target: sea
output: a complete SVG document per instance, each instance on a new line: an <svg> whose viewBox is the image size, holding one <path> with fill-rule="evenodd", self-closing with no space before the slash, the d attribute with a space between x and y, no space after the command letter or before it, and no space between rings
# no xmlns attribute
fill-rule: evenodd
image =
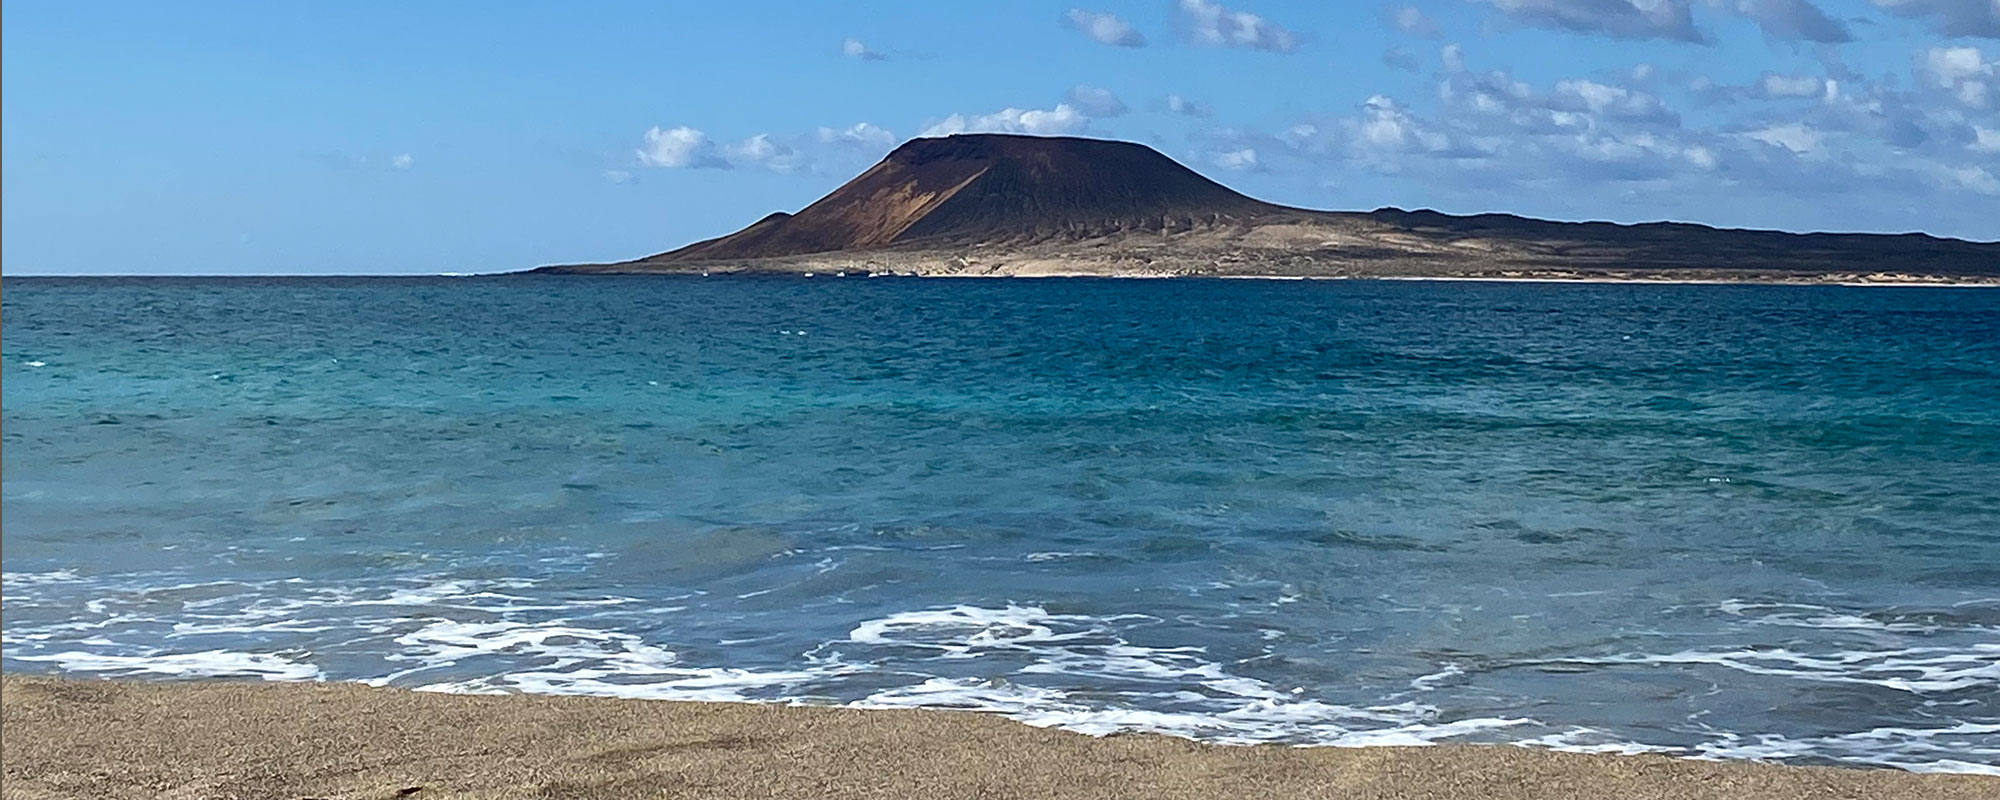
<svg viewBox="0 0 2000 800"><path fill-rule="evenodd" d="M1463 743L2000 775L2000 291L1978 289L1379 281L842 278L822 277L7 278L3 297L0 662L6 672L149 680L345 681L440 692L557 694L981 711L1089 734L1142 730L1218 743L1355 746Z"/></svg>

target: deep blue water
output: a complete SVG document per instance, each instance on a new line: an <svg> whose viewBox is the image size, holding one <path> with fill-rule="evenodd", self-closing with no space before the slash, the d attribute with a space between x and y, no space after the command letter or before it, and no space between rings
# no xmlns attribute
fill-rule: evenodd
<svg viewBox="0 0 2000 800"><path fill-rule="evenodd" d="M368 681L406 687L977 708L1094 733L1132 727L1229 742L1497 742L2000 773L2000 290L1357 282L655 278L9 280L4 295L4 669L141 677L224 676Z"/></svg>

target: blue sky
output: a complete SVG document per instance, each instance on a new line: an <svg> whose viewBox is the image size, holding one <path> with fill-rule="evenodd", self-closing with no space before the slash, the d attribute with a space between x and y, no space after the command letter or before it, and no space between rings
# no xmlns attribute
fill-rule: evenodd
<svg viewBox="0 0 2000 800"><path fill-rule="evenodd" d="M1920 231L2000 240L2000 0L1412 0L1388 3L1173 0L1058 2L762 2L83 3L14 1L0 11L0 172L5 273L484 273L549 263L633 258L732 231L774 210L798 210L913 136L974 129L1141 140L1227 184L1264 199L1317 208L1429 207L1456 213L1502 211L1558 219L1671 220L1794 230Z"/></svg>

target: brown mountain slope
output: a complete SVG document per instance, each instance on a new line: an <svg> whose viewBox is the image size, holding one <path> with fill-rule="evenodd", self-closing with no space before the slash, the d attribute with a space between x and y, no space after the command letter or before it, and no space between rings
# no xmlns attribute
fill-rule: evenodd
<svg viewBox="0 0 2000 800"><path fill-rule="evenodd" d="M1248 220L1291 211L1243 196L1139 144L1078 138L995 135L961 135L908 141L870 169L795 215L774 214L736 234L700 242L647 260L750 259L836 251L861 251L895 246L1033 242L1130 232L1187 230L1222 220Z"/></svg>
<svg viewBox="0 0 2000 800"><path fill-rule="evenodd" d="M627 263L542 268L551 272L799 272L847 270L926 274L1019 275L1051 274L1174 275L1556 277L1661 277L1723 279L1922 280L2000 282L2000 246L1924 235L1814 234L1719 229L1686 223L1615 224L1550 222L1503 214L1464 216L1387 208L1368 213L1312 211L1266 203L1237 193L1140 144L1068 137L964 134L908 141L873 167L796 214L775 213L736 233Z"/></svg>

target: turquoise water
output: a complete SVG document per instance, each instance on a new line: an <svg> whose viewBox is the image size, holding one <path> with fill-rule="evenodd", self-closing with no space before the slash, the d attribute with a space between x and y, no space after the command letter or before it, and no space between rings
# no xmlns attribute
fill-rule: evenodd
<svg viewBox="0 0 2000 800"><path fill-rule="evenodd" d="M1975 290L1348 282L662 278L7 280L4 298L4 669L114 676L354 680L408 687L983 709L1082 731L1154 730L1215 741L1361 745L1454 741L2000 773L2000 292Z"/></svg>

